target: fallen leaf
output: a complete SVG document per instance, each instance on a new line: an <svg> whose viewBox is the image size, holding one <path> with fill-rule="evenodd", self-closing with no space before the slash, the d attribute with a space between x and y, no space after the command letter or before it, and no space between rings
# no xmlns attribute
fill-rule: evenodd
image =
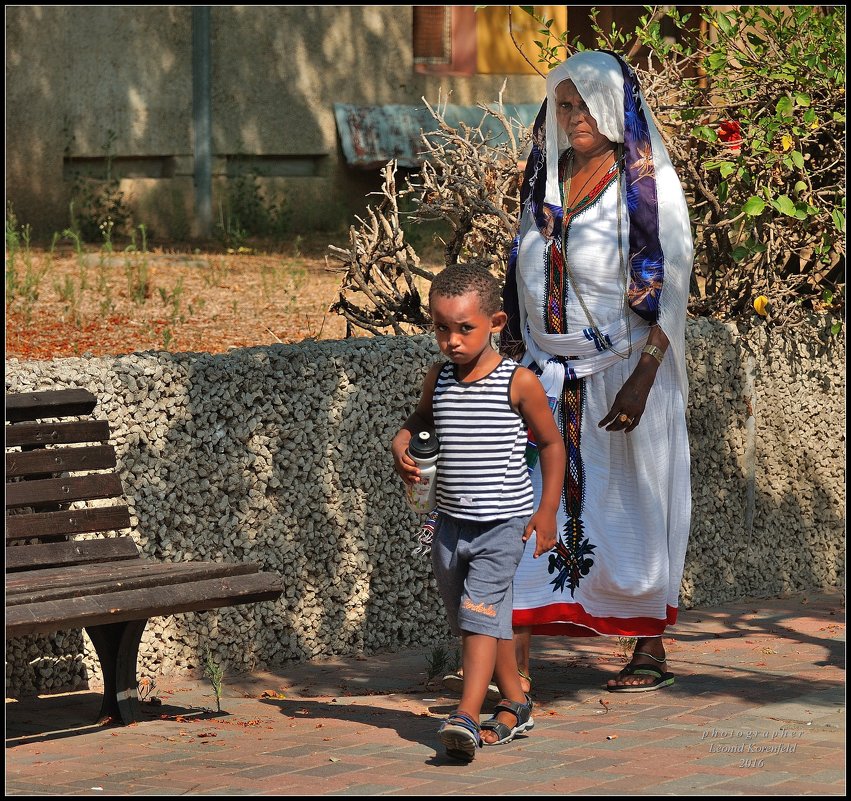
<svg viewBox="0 0 851 801"><path fill-rule="evenodd" d="M332 757L328 759L331 762L338 762L341 760L338 758Z"/></svg>
<svg viewBox="0 0 851 801"><path fill-rule="evenodd" d="M215 732L203 732L196 735L199 738L217 737L217 733Z"/></svg>

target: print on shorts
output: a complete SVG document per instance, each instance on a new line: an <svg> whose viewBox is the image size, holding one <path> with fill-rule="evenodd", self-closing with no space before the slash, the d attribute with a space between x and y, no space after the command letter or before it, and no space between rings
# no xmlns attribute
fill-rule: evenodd
<svg viewBox="0 0 851 801"><path fill-rule="evenodd" d="M474 604L470 598L465 598L463 604L463 608L469 611L483 614L489 617L496 617L497 611L493 605L486 605L483 603Z"/></svg>

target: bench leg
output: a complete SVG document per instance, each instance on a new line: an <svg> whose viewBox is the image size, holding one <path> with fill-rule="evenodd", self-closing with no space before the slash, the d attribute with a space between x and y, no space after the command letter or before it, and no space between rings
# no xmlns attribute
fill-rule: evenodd
<svg viewBox="0 0 851 801"><path fill-rule="evenodd" d="M96 650L102 670L104 686L104 695L99 717L101 721L110 718L116 723L128 724L139 719L138 685L136 669L139 644L148 620L122 622L86 627L87 632Z"/></svg>

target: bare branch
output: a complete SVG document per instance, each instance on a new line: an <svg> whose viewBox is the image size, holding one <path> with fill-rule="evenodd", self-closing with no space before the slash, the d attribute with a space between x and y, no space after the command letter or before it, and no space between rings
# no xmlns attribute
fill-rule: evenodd
<svg viewBox="0 0 851 801"><path fill-rule="evenodd" d="M518 51L521 55L537 73L543 77L547 77L540 71L537 66L530 61L523 51L523 47L516 39L514 34L512 16L512 7L508 6L509 33L512 41Z"/></svg>

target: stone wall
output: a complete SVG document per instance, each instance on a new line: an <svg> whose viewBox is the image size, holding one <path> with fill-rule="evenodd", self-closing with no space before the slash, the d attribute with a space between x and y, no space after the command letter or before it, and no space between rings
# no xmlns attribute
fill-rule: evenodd
<svg viewBox="0 0 851 801"><path fill-rule="evenodd" d="M449 636L428 560L414 554L418 521L406 507L389 451L389 441L415 404L424 370L438 353L431 336L370 338L238 349L225 355L149 352L114 358L78 358L41 362L6 361L6 392L82 386L100 398L97 413L109 420L131 512L132 534L146 555L157 560L251 560L283 575L286 591L279 601L151 620L142 640L139 673L150 676L200 666L206 648L231 672L334 654L346 654L446 641ZM832 586L844 576L844 352L841 341L823 342L811 335L767 336L759 330L741 339L733 326L703 319L690 321L686 332L691 390L688 414L692 448L693 522L681 599L685 607ZM7 649L7 696L83 686L98 671L91 644L78 632L11 640Z"/></svg>

